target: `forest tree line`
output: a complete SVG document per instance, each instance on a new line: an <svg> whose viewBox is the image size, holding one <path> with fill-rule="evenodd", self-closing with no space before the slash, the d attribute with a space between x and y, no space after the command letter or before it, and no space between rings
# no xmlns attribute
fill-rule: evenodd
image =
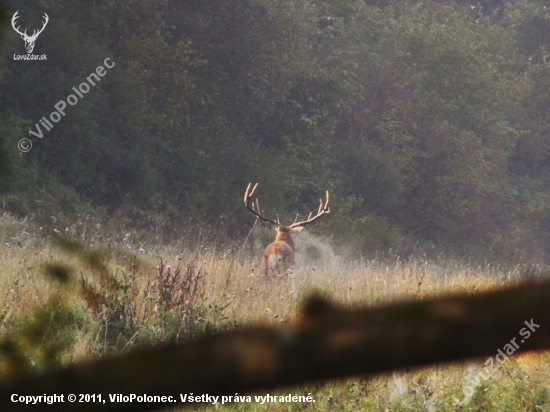
<svg viewBox="0 0 550 412"><path fill-rule="evenodd" d="M48 55L47 61L15 61L12 55L24 53L22 38L5 21L0 48L0 136L10 159L11 177L0 184L3 209L22 216L32 214L72 216L90 210L110 216L134 217L138 225L145 216L163 216L172 222L175 237L184 222L206 225L234 240L244 237L254 222L241 203L247 182L260 182L257 193L265 214L287 221L314 208L327 189L331 192L332 213L315 228L363 254L392 250L397 253L435 249L513 260L546 261L550 259L550 9L543 0L520 0L503 2L299 0L186 0L95 1L39 0L31 5L13 0L6 2L10 18L17 9L23 27L39 28L45 11L51 20L37 41L34 53ZM41 139L34 138L32 151L21 155L16 143L91 73L109 57L116 65Z"/></svg>

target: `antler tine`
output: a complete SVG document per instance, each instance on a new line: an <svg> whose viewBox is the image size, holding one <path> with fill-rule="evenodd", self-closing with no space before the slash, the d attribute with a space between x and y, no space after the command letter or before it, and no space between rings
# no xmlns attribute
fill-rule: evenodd
<svg viewBox="0 0 550 412"><path fill-rule="evenodd" d="M49 18L47 14L45 12L43 17L45 20L41 29L37 30L36 31L35 29L36 33L33 32L33 36L31 37L37 36L44 30L49 21Z"/></svg>
<svg viewBox="0 0 550 412"><path fill-rule="evenodd" d="M17 26L16 28L16 20L19 18L18 11L16 11L13 16L11 21L12 25L12 26L17 33L21 35L26 35L26 29L24 33L20 31L20 26Z"/></svg>
<svg viewBox="0 0 550 412"><path fill-rule="evenodd" d="M11 21L12 23L12 25L14 25L19 16L18 13L20 12L16 11L13 16Z"/></svg>
<svg viewBox="0 0 550 412"><path fill-rule="evenodd" d="M252 189L251 191L251 189L252 183L249 183L246 189L244 196L244 202L247 207L249 206L250 200L258 184L256 183Z"/></svg>
<svg viewBox="0 0 550 412"><path fill-rule="evenodd" d="M260 213L259 202L257 206L258 210L259 211L255 212L253 203L251 207L250 202L252 197L258 185L258 183L257 183L250 189L253 183L249 183L245 192L244 199L244 203L248 210L250 211L260 219L270 223L276 226L279 226L279 223L264 217Z"/></svg>
<svg viewBox="0 0 550 412"><path fill-rule="evenodd" d="M249 197L249 192L251 185L251 183L249 183L245 191L244 197L244 201L245 207L248 203Z"/></svg>
<svg viewBox="0 0 550 412"><path fill-rule="evenodd" d="M310 212L307 219L303 221L299 222L296 222L289 226L289 227L294 228L299 226L303 226L305 225L313 222L320 217L325 214L331 213L330 212L330 208L328 207L329 199L329 193L330 192L326 191L326 201L323 205L323 202L321 198L320 200L320 204L316 215L312 217L312 212Z"/></svg>

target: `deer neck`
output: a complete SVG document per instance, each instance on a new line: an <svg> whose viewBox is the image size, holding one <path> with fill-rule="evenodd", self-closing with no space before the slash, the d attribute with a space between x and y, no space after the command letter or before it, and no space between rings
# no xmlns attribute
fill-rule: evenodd
<svg viewBox="0 0 550 412"><path fill-rule="evenodd" d="M292 238L290 232L280 231L278 229L275 241L276 242L284 242L290 245L294 251L294 243Z"/></svg>

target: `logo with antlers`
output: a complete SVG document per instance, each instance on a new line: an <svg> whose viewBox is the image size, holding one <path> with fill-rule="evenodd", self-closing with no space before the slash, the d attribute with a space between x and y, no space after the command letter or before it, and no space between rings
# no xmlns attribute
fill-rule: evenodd
<svg viewBox="0 0 550 412"><path fill-rule="evenodd" d="M34 48L36 39L45 28L49 20L48 16L45 12L43 18L45 19L42 28L39 30L34 30L31 36L27 35L27 30L21 32L18 26L16 28L16 21L19 16L17 11L16 11L11 21L12 26L15 31L20 34L25 43L25 47L28 54L32 53Z"/></svg>

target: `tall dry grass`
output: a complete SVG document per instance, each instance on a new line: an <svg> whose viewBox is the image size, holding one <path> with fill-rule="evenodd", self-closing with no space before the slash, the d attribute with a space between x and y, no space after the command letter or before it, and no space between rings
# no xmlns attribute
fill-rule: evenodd
<svg viewBox="0 0 550 412"><path fill-rule="evenodd" d="M3 239L0 249L0 338L5 342L0 370L4 376L18 373L18 369L35 370L127 351L137 346L168 340L183 340L226 329L252 324L277 325L292 323L299 315L300 304L311 293L321 293L341 305L356 306L387 304L405 299L420 299L450 293L475 293L521 282L525 268L472 264L455 261L432 261L420 258L366 259L347 260L336 255L329 246L316 237L305 234L297 238L297 268L267 282L258 274L256 254L262 248L253 241L244 248L212 248L204 244L163 246L124 234L105 243L77 250L55 246L30 233L24 223L2 216L0 223ZM512 357L499 374L477 387L473 397L466 406L456 406L452 396L462 400L464 386L483 366L484 359L392 373L384 375L312 384L280 391L276 393L312 394L317 402L309 404L274 403L265 405L238 403L211 407L232 410L371 410L376 411L425 410L550 411L550 357L546 354L527 354ZM7 355L15 353L24 358L14 365ZM65 270L68 275L68 282L55 277Z"/></svg>

